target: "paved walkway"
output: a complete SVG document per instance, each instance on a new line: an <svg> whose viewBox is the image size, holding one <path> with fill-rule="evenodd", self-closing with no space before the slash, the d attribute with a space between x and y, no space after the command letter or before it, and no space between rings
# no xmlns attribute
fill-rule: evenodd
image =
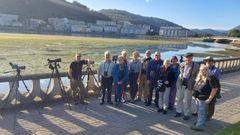
<svg viewBox="0 0 240 135"><path fill-rule="evenodd" d="M168 134L175 135L179 134L194 135L206 134L207 135L212 134L225 127L240 120L240 72L235 72L223 76L222 84L223 98L217 102L216 113L213 120L205 124L209 128L204 132L198 132L190 130L190 127L197 118L193 116L190 121L183 121L182 118L174 118L175 111L169 111L167 115L157 113L155 107L145 107L143 103L140 102L135 104L125 104L120 108L115 108L115 106L108 105L100 106L98 103L98 99L91 97L89 106L78 105L80 106L73 106L71 111L68 106L58 102L52 103L46 107L42 108L39 106L30 106L25 110L19 111L16 116L17 120L17 124L15 130L13 130L14 115L13 110L4 111L3 116L0 120L0 134L19 134L24 135L29 134L44 135L53 134L64 135L69 134L92 135L117 135L121 134L132 135L151 135Z"/></svg>

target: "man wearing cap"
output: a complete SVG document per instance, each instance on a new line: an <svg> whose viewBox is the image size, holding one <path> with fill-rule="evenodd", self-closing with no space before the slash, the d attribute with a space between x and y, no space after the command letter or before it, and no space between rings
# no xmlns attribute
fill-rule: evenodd
<svg viewBox="0 0 240 135"><path fill-rule="evenodd" d="M214 64L214 60L213 57L209 56L205 58L204 61L206 65L209 69L209 76L214 76L216 79L218 83L219 87L218 91L216 95L210 103L208 104L207 109L207 118L205 119L210 120L214 114L215 108L216 98L221 98L220 91L220 74L221 76L220 71Z"/></svg>
<svg viewBox="0 0 240 135"><path fill-rule="evenodd" d="M70 86L73 92L73 96L74 104L76 105L80 102L81 104L85 104L86 102L83 100L86 98L87 94L87 90L86 90L82 81L82 67L84 64L88 64L88 60L81 60L81 53L77 53L75 56L75 60L70 64L68 72L68 75L70 79Z"/></svg>
<svg viewBox="0 0 240 135"><path fill-rule="evenodd" d="M105 96L105 92L107 88L107 101L109 104L113 104L111 100L112 86L113 81L112 72L114 65L114 64L111 60L111 53L108 51L107 50L104 54L105 61L101 63L100 64L98 70L98 79L100 83L101 81L101 98L100 105L103 105L105 101L104 102Z"/></svg>
<svg viewBox="0 0 240 135"><path fill-rule="evenodd" d="M184 115L183 119L186 120L190 119L190 115L192 98L193 87L195 82L195 80L199 70L199 64L196 64L198 63L192 61L193 57L193 55L192 53L188 53L184 55L184 61L180 66L180 75L177 84L177 91L176 109L176 113L175 117L179 117L183 114Z"/></svg>
<svg viewBox="0 0 240 135"><path fill-rule="evenodd" d="M147 72L147 81L149 85L149 89L148 102L147 101L146 106L150 106L152 101L153 90L155 85L156 85L157 81L157 76L156 78L157 73L161 72L160 71L161 65L162 67L163 62L160 58L160 54L159 52L155 52L154 55L154 59L149 62ZM154 102L156 107L160 107L158 106L159 92L157 91L155 91L155 98Z"/></svg>

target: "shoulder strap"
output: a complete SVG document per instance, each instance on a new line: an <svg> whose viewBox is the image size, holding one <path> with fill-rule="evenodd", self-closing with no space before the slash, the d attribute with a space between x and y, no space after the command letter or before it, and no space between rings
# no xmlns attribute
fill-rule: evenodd
<svg viewBox="0 0 240 135"><path fill-rule="evenodd" d="M194 66L194 62L193 61L190 71L191 69L189 78L193 77L192 76L192 74Z"/></svg>

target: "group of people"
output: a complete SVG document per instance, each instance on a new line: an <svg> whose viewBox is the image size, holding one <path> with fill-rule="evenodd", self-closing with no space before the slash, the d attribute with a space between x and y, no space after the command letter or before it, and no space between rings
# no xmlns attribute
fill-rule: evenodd
<svg viewBox="0 0 240 135"><path fill-rule="evenodd" d="M214 59L210 56L204 59L204 64L199 65L198 63L193 61L193 53L188 53L184 55L184 61L181 63L178 62L178 58L174 55L170 60L168 59L162 60L160 52L155 52L153 59L151 56L151 50L146 50L144 58L140 59L140 55L138 51L134 51L132 54L132 60L128 60L128 53L124 49L118 57L116 63L111 60L111 52L107 51L104 54L104 61L100 63L97 72L99 81L101 85L101 94L100 103L101 105L105 104L105 96L107 95L107 104L113 104L112 99L112 91L114 91L115 103L116 107L121 106L122 103L127 102L134 103L138 101L143 101L147 107L148 106L152 105L153 93L155 97L153 102L158 112L162 112L163 114L167 114L167 111L176 109L176 113L174 117L179 117L183 116L184 120L190 120L190 114L198 116L197 120L191 128L194 130L203 130L206 121L211 119L214 113L216 98L220 96L219 92L220 90L220 70L214 66ZM80 103L85 103L86 91L84 88L81 77L83 64L87 64L88 60L81 60L81 54L76 54L75 60L70 64L69 73L69 77L71 80L71 87L73 91L73 98L76 104L80 101ZM127 97L126 91L129 88L130 97Z"/></svg>

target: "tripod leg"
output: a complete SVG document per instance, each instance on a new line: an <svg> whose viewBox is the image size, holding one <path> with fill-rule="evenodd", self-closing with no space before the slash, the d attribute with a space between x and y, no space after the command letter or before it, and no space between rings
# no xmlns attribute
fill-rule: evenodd
<svg viewBox="0 0 240 135"><path fill-rule="evenodd" d="M26 84L22 78L21 74L20 76L20 80L22 80L22 82L24 85L24 86L28 93L33 102L34 102L34 98L31 94L29 89L28 88ZM40 113L40 112L38 108L37 108L39 115ZM30 109L29 108L29 110L30 110Z"/></svg>
<svg viewBox="0 0 240 135"><path fill-rule="evenodd" d="M89 69L90 71L93 76L94 79L99 89L99 93L101 90L101 85L100 87L99 83L93 73L92 69L90 67Z"/></svg>
<svg viewBox="0 0 240 135"><path fill-rule="evenodd" d="M13 127L14 131L16 126L17 121L16 118L17 120L16 116L18 111L17 112L18 108L17 103L18 98L18 94L19 88L18 90L19 86L19 80L17 80L17 85L16 89L15 98L14 107L16 107L14 110L14 121L13 125L14 123ZM19 78L18 77L18 79L19 79Z"/></svg>
<svg viewBox="0 0 240 135"><path fill-rule="evenodd" d="M54 75L54 70L52 70L51 76L47 86L46 93L44 94L44 98L41 97L42 99L41 103L42 101L43 104L42 105L44 108L44 101L42 100L46 99L49 89L51 83Z"/></svg>
<svg viewBox="0 0 240 135"><path fill-rule="evenodd" d="M59 83L62 96L63 99L66 99L66 101L70 110L72 110L71 107L70 103L69 102L69 97L68 99L67 94L64 87L63 83L61 79L60 74L57 68L56 67L56 72L58 79L58 81Z"/></svg>
<svg viewBox="0 0 240 135"><path fill-rule="evenodd" d="M2 106L1 116L3 116L3 111L5 107L7 105L9 98L8 96L4 104ZM12 92L15 85L16 81L13 82L12 86L11 86L11 89L10 88L9 95L11 95ZM16 78L16 77L15 77ZM16 80L16 79L15 80Z"/></svg>

